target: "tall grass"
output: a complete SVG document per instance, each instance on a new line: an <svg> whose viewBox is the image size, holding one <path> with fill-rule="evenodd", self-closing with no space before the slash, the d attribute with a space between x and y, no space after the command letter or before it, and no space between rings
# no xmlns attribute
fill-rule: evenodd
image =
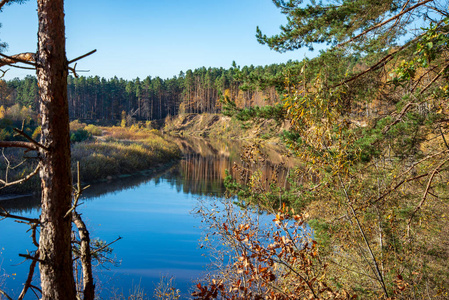
<svg viewBox="0 0 449 300"><path fill-rule="evenodd" d="M76 161L80 161L81 167L81 177L84 182L89 182L104 179L110 176L115 176L123 174L129 174L157 167L179 158L181 154L179 149L175 144L165 140L160 136L156 134L148 132L143 136L141 132L137 135L145 139L133 140L115 139L110 136L117 136L131 138L136 138L135 134L121 130L116 131L103 141L98 140L90 143L78 143L72 146L72 155L73 167Z"/></svg>
<svg viewBox="0 0 449 300"><path fill-rule="evenodd" d="M88 128L97 133L102 132L103 136L93 140L88 140L72 144L72 170L76 170L76 162L79 161L81 165L81 177L83 182L93 182L120 175L136 173L140 171L159 168L172 161L180 158L181 152L177 145L164 139L157 130L140 129L136 126L131 128L111 127L100 127L92 126ZM0 195L10 193L26 193L39 190L40 183L37 175L31 180L23 184L0 190ZM25 176L36 167L37 159L33 158L28 160L17 168L8 170L8 180L12 181ZM30 156L30 154L24 155L24 151L19 149L7 149L4 154L10 161L12 167L17 166L22 161L24 156ZM0 151L0 178L5 179L7 162ZM77 130L86 130L89 125L76 122L71 122L71 128Z"/></svg>

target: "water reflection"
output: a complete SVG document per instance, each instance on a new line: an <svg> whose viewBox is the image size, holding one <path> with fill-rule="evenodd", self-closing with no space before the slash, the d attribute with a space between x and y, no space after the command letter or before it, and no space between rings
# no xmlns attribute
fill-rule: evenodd
<svg viewBox="0 0 449 300"><path fill-rule="evenodd" d="M246 184L249 180L248 171L244 175L240 170L243 168L248 168L252 171L258 170L260 172L261 182L267 187L275 178L279 186L287 188L290 186L287 179L290 171L297 163L292 159L287 158L284 147L266 146L258 148L258 157L251 162L241 159L245 148L252 145L248 143L238 142L225 142L217 140L209 140L194 138L176 138L174 140L182 150L184 157L181 163L179 178L183 181L184 192L193 194L204 195L204 191L212 189L224 192L223 182L226 176L226 169L237 182Z"/></svg>
<svg viewBox="0 0 449 300"><path fill-rule="evenodd" d="M236 178L241 181L248 180L239 176L233 165L243 165L241 158L244 146L240 143L227 143L197 139L179 139L173 139L183 151L184 157L180 162L161 172L146 171L130 176L123 176L112 181L93 184L83 195L84 204L80 208L93 236L112 242L118 235L125 238L113 246L115 255L123 261L120 268L103 271L100 282L127 291L133 283L141 282L149 294L160 276L166 274L174 275L177 279L178 287L187 292L192 280L199 277L209 261L198 248L198 241L201 237L200 220L189 213L197 204L198 198L207 201L215 201L208 195L223 196L224 188L223 183L226 168ZM0 268L5 269L8 274L18 274L7 279L5 285L12 294L20 289L27 268L26 264L14 266L22 261L17 257L17 253L23 253L32 246L25 228L5 219L0 224L0 249L4 249L0 255ZM253 163L260 168L263 180L267 181L274 175L278 176L278 182L285 184L289 169L294 165L277 152L269 148L263 148L265 160ZM0 205L12 213L36 217L38 213L40 202L38 197L24 197L20 198L0 200Z"/></svg>

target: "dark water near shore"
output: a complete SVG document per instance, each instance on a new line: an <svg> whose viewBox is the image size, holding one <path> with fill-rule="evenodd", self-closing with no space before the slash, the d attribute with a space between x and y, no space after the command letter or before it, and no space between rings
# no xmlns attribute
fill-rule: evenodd
<svg viewBox="0 0 449 300"><path fill-rule="evenodd" d="M188 296L188 290L206 270L209 261L206 251L198 248L198 242L202 238L201 221L191 213L200 199L204 201L214 201L224 193L223 181L226 169L231 170L234 163L240 164L241 145L214 143L202 140L175 140L183 150L184 159L161 174L156 175L136 175L94 185L86 191L82 200L84 204L79 208L93 238L99 238L107 242L115 240L119 236L124 238L112 245L114 255L120 266L108 265L96 268L97 288L103 298L110 298L113 294L123 294L127 297L132 286L139 284L150 297L161 276L174 276L176 285L182 292L184 296ZM29 262L19 264L24 260L17 255L34 249L26 225L3 219L0 223L0 287L17 298L28 271ZM16 199L0 200L0 204L12 213L36 218L39 214L39 200L31 197ZM262 168L263 176L269 178L273 172L274 166L282 162L282 157L273 152ZM289 167L287 162L284 168L278 175L280 183L284 180ZM36 298L29 292L28 299Z"/></svg>

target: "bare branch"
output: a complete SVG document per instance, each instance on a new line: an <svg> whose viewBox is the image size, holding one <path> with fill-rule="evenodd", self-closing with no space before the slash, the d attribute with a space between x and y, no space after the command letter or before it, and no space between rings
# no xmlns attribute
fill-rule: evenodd
<svg viewBox="0 0 449 300"><path fill-rule="evenodd" d="M0 141L0 148L25 148L30 150L37 151L38 150L35 144L34 144L30 142L14 141Z"/></svg>
<svg viewBox="0 0 449 300"><path fill-rule="evenodd" d="M37 263L37 259L39 255L39 251L37 250L34 257L36 258L31 261L31 262L27 279L25 283L21 293L18 298L18 300L22 300L25 296L28 290L31 286L31 284L33 277L35 268Z"/></svg>
<svg viewBox="0 0 449 300"><path fill-rule="evenodd" d="M86 57L91 55L97 51L96 49L93 50L81 56L76 58L69 61L68 64L70 64Z"/></svg>
<svg viewBox="0 0 449 300"><path fill-rule="evenodd" d="M2 217L15 219L19 220L26 221L29 223L40 224L40 221L37 219L28 218L20 216L10 214L7 210L0 206L0 216Z"/></svg>
<svg viewBox="0 0 449 300"><path fill-rule="evenodd" d="M384 280L382 273L380 271L378 263L376 258L373 252L363 229L358 218L352 205L351 202L350 198L348 194L347 189L342 180L339 173L338 173L338 177L342 188L344 192L347 203L357 224L357 226L366 245L376 270L375 274L378 279L379 283L380 283L386 297L389 298L388 293Z"/></svg>
<svg viewBox="0 0 449 300"><path fill-rule="evenodd" d="M2 290L0 288L0 294L7 298L9 300L13 300L11 297Z"/></svg>
<svg viewBox="0 0 449 300"><path fill-rule="evenodd" d="M83 191L90 187L91 186L87 186L83 188L81 188L80 166L80 163L78 160L77 165L77 187L75 190L75 199L73 204L71 208L67 212L64 217L65 218L69 216L76 208L78 205L79 199L82 194Z"/></svg>
<svg viewBox="0 0 449 300"><path fill-rule="evenodd" d="M95 49L91 51L86 53L86 54L80 56L71 60L68 62L69 64L74 63L74 62L84 58L95 53L96 51L97 53L97 49Z"/></svg>
<svg viewBox="0 0 449 300"><path fill-rule="evenodd" d="M406 10L402 11L398 14L385 21L374 26L370 28L355 36L347 41L341 43L336 47L340 47L357 39L376 29L381 27L392 21L397 19L401 17L405 14L417 8L418 7L435 0L425 0L425 1L418 3L415 5Z"/></svg>
<svg viewBox="0 0 449 300"><path fill-rule="evenodd" d="M3 74L0 76L0 79L4 77L7 71L9 71L9 69L5 70L1 70L0 68L0 72Z"/></svg>
<svg viewBox="0 0 449 300"><path fill-rule="evenodd" d="M404 106L404 107L397 118L395 118L397 119L385 127L382 131L383 134L387 133L391 128L391 127L395 125L401 121L403 117L409 109L410 108L415 105L417 104L415 103L409 102L408 104Z"/></svg>
<svg viewBox="0 0 449 300"><path fill-rule="evenodd" d="M92 260L91 258L92 254L90 248L90 236L85 224L82 219L80 214L73 210L72 217L72 221L77 227L81 243L80 250L80 254L83 276L83 290L84 300L94 300L95 296L95 287L93 278L92 267Z"/></svg>
<svg viewBox="0 0 449 300"><path fill-rule="evenodd" d="M33 172L32 172L25 177L18 180L12 182L8 182L0 179L0 184L4 185L0 188L1 189L2 189L6 187L18 184L21 184L27 181L37 174L40 168L40 167L39 163L38 165Z"/></svg>
<svg viewBox="0 0 449 300"><path fill-rule="evenodd" d="M419 77L416 82L413 86L411 90L410 89L410 93L414 93L413 92L417 87L423 78L432 71L436 68L438 67L436 66L432 67L432 68L428 70Z"/></svg>
<svg viewBox="0 0 449 300"><path fill-rule="evenodd" d="M410 236L411 223L416 213L420 210L426 199L430 189L431 185L433 181L434 176L438 173L439 169L447 162L449 161L449 159L446 159L437 166L432 173L428 181L425 192L424 193L422 199L415 209L414 210L409 219L407 227L408 236Z"/></svg>
<svg viewBox="0 0 449 300"><path fill-rule="evenodd" d="M43 149L47 151L49 150L49 148L41 144L32 138L22 130L20 130L17 128L12 129L19 134L20 135L21 135L33 144L38 147Z"/></svg>
<svg viewBox="0 0 449 300"><path fill-rule="evenodd" d="M23 53L10 56L0 53L0 56L5 57L2 59L0 59L0 67L17 63L22 63L30 65L34 67L36 67L35 58L35 53L27 52L28 53Z"/></svg>
<svg viewBox="0 0 449 300"><path fill-rule="evenodd" d="M45 263L45 261L40 259L36 256L32 256L28 254L19 254L19 257L21 257L34 261L41 263Z"/></svg>
<svg viewBox="0 0 449 300"><path fill-rule="evenodd" d="M449 64L448 64L441 70L440 71L429 83L424 89L420 91L420 94L423 94L437 79L443 74L445 70L449 68Z"/></svg>
<svg viewBox="0 0 449 300"><path fill-rule="evenodd" d="M14 68L29 70L36 70L36 68L32 68L28 67L19 66L11 64L7 64L10 66Z"/></svg>

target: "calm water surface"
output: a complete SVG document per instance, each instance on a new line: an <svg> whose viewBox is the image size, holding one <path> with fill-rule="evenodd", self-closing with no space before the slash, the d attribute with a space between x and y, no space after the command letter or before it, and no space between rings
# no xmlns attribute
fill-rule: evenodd
<svg viewBox="0 0 449 300"><path fill-rule="evenodd" d="M190 213L198 204L198 200L213 201L224 194L223 181L226 169L231 169L234 162L238 163L241 151L239 147L220 144L213 145L204 141L189 142L185 140L178 140L185 157L179 164L159 175L132 176L94 185L85 192L82 205L79 209L90 231L91 238L99 238L108 242L115 240L119 236L124 238L112 245L113 253L120 265L116 266L110 264L96 269L97 279L97 290L104 298L108 298L115 293L127 296L131 287L138 284L145 289L148 295L152 295L155 286L162 276L174 276L176 285L186 298L189 289L206 269L209 260L205 251L199 249L198 244L202 237L201 220ZM34 249L26 225L3 219L0 223L0 286L10 294L17 297L28 272L29 262L20 263L24 260L17 255ZM13 213L29 217L39 217L39 201L31 198L10 200L1 200L0 204ZM36 298L29 292L28 299ZM270 166L265 169L269 174Z"/></svg>

